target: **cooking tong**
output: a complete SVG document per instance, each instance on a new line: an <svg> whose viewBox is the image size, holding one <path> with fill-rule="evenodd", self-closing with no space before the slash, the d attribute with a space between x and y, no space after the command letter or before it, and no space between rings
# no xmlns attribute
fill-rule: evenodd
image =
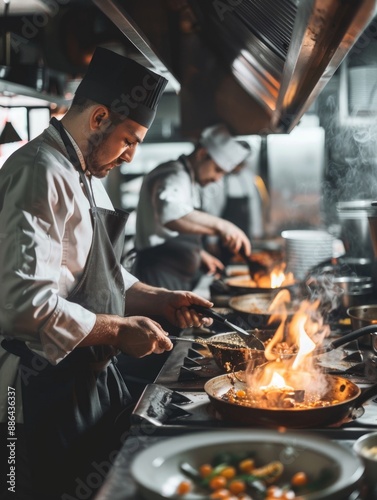
<svg viewBox="0 0 377 500"><path fill-rule="evenodd" d="M247 346L252 349L265 350L265 347L262 341L255 335L251 332L245 330L237 325L233 324L221 315L213 310L213 309L198 305L191 305L189 309L193 309L204 316L209 317L220 323L224 324L240 336Z"/></svg>

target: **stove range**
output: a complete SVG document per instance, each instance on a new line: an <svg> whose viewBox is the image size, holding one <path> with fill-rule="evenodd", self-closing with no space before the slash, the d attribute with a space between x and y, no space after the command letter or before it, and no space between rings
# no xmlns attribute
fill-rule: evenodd
<svg viewBox="0 0 377 500"><path fill-rule="evenodd" d="M235 426L234 423L224 421L212 406L204 389L205 381L224 373L216 364L208 349L199 343L177 342L154 384L149 384L145 389L132 414L133 432L137 433L141 426L144 433L148 427L150 433L169 435L192 431ZM337 349L322 356L322 365L325 372L332 374L337 374L354 382L362 389L377 383L377 358L369 349L360 350L356 340L342 349ZM367 432L377 430L377 397L364 404L355 420L344 422L337 426L319 429L307 429L327 436L331 439L352 441ZM205 336L205 332L201 330L189 329L183 331L181 335L186 337ZM212 334L218 332L206 332ZM237 427L243 426L237 423Z"/></svg>

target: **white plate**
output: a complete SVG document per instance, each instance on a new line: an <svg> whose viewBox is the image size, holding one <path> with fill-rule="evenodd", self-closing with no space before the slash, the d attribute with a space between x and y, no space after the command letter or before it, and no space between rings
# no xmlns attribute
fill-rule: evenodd
<svg viewBox="0 0 377 500"><path fill-rule="evenodd" d="M217 431L196 432L173 438L168 438L139 453L131 463L131 473L144 497L149 500L173 499L188 500L203 500L209 498L194 492L183 496L177 496L175 491L182 480L187 480L187 476L180 471L180 464L185 461L196 467L212 460L218 452L255 452L257 458L263 465L275 459L283 463L288 477L299 471L304 471L315 477L324 467L336 470L334 482L323 489L305 496L300 496L301 500L343 499L353 492L364 471L364 467L360 459L349 449L324 438L309 434L288 431L238 429L226 430Z"/></svg>

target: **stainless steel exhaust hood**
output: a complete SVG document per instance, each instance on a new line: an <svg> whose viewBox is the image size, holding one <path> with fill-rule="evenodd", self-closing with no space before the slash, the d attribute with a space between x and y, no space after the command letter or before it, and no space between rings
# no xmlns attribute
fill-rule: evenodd
<svg viewBox="0 0 377 500"><path fill-rule="evenodd" d="M92 0L101 9L157 70L161 70L170 78L175 89L179 81L183 132L192 136L197 135L204 126L222 119L238 134L261 134L290 132L309 108L377 12L377 0L138 0Z"/></svg>

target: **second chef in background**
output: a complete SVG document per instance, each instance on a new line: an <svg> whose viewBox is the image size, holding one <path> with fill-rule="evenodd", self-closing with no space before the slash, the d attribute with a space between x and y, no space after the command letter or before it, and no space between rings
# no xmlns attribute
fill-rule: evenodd
<svg viewBox="0 0 377 500"><path fill-rule="evenodd" d="M251 243L245 233L233 223L202 211L198 185L203 186L214 183L233 170L246 159L250 152L235 140L224 125L220 124L205 129L192 153L187 156L182 154L178 159L159 165L145 176L141 189L137 211L135 244L136 258L132 271L140 280L151 285L164 287L171 289L192 290L196 285L201 265L211 272L224 268L222 262L203 250L201 240L204 235L217 235L232 252L237 253L242 247L248 256L251 251Z"/></svg>

